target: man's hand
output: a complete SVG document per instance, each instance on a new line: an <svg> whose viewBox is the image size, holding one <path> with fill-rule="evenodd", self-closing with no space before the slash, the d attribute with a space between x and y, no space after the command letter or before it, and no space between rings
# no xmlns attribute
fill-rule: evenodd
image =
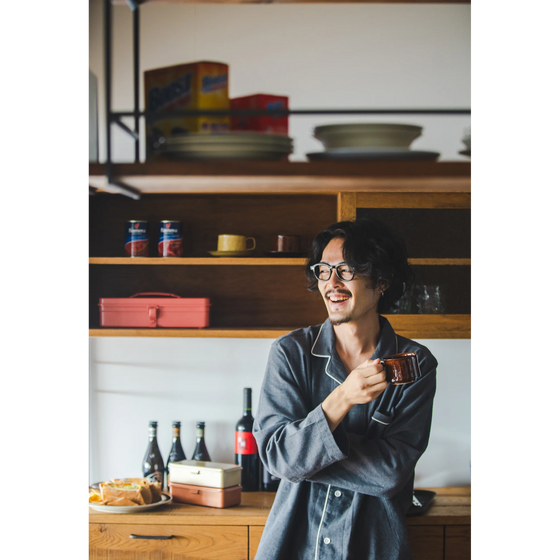
<svg viewBox="0 0 560 560"><path fill-rule="evenodd" d="M387 385L384 368L380 363L380 359L371 360L367 359L349 374L347 378L339 387L342 398L350 407L349 409L356 404L364 404L372 401L376 398L386 389Z"/></svg>
<svg viewBox="0 0 560 560"><path fill-rule="evenodd" d="M345 416L354 405L359 404L364 404L372 401L378 397L387 387L387 383L385 379L385 371L379 359L371 360L368 359L351 372L343 383L336 388L322 403L322 408L332 433Z"/></svg>

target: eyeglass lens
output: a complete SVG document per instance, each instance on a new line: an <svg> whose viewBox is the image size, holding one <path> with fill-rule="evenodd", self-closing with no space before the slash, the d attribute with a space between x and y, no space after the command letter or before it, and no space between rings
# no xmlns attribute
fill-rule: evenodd
<svg viewBox="0 0 560 560"><path fill-rule="evenodd" d="M347 281L352 280L354 276L354 270L347 264L344 263L337 266L331 266L324 264L319 264L314 267L314 272L317 279L324 281L329 280L332 274L332 269L335 269L337 275L340 280Z"/></svg>

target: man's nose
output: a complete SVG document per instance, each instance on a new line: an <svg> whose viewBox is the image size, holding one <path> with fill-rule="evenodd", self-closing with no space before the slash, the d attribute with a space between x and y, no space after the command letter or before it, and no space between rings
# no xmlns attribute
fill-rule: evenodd
<svg viewBox="0 0 560 560"><path fill-rule="evenodd" d="M344 282L337 276L336 271L333 270L332 273L331 277L327 282L327 288L336 289L334 288L339 288L344 286Z"/></svg>

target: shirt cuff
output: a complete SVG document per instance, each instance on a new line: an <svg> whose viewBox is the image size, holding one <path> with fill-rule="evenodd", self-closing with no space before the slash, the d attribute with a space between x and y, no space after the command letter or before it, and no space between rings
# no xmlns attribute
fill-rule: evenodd
<svg viewBox="0 0 560 560"><path fill-rule="evenodd" d="M349 451L349 442L345 431L341 422L334 432L331 432L327 419L321 405L318 405L309 415L321 428L321 438L328 454L333 461L339 461L347 458Z"/></svg>

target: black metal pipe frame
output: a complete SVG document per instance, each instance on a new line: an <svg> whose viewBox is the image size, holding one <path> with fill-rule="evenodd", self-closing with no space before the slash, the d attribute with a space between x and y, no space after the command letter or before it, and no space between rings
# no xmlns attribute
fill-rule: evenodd
<svg viewBox="0 0 560 560"><path fill-rule="evenodd" d="M168 117L193 116L201 115L212 116L226 116L230 115L249 116L266 116L313 115L353 115L376 114L405 114L428 115L471 115L471 109L303 109L299 110L281 109L237 109L223 110L209 109L207 110L201 109L199 110L188 110L159 112L156 114L151 114L145 111L138 112L139 115L144 117L149 121L163 116ZM113 118L118 119L124 117L134 116L137 112L126 111L113 113Z"/></svg>
<svg viewBox="0 0 560 560"><path fill-rule="evenodd" d="M111 135L111 125L114 120L118 125L134 137L139 137L137 125L135 134L115 116L112 110L111 98L112 90L112 7L111 0L105 0L104 5L104 33L105 91L106 123L106 139L107 153L105 167L107 180L108 184L116 188L123 194L137 200L140 198L141 192L137 189L120 182L115 181L113 177ZM139 119L138 108L138 104L135 104L135 110L133 115Z"/></svg>
<svg viewBox="0 0 560 560"><path fill-rule="evenodd" d="M140 158L139 131L140 131L139 94L139 15L140 11L134 1L135 7L133 10L133 53L134 75L134 130L136 134L135 140L135 162L139 164Z"/></svg>
<svg viewBox="0 0 560 560"><path fill-rule="evenodd" d="M126 0L133 14L133 54L134 76L134 111L113 112L111 103L112 75L112 0L104 0L104 22L105 32L104 37L105 77L106 133L107 157L105 166L108 183L118 188L124 194L136 199L140 198L140 191L123 183L113 180L112 169L111 138L111 124L114 122L134 139L135 145L135 163L140 161L139 133L140 129L140 117L144 117L148 123L156 117L147 112L139 110L139 11L139 2L135 0ZM281 109L273 110L250 110L196 110L174 111L158 113L158 117L163 116L194 116L198 115L215 116L247 116L251 115L256 116L322 115L384 115L398 114L421 115L471 115L471 109L352 109L340 110L336 109L298 110ZM119 119L125 117L134 117L134 130L132 130Z"/></svg>

